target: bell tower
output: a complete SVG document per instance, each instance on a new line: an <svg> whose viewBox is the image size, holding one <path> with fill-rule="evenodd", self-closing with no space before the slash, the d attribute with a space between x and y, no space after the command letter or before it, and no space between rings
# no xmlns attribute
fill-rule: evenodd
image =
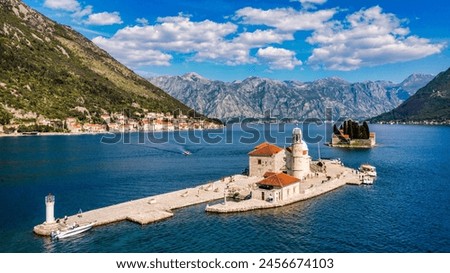
<svg viewBox="0 0 450 273"><path fill-rule="evenodd" d="M303 141L302 136L302 132L300 128L297 127L293 129L292 136L292 147L291 145L292 155L290 173L290 175L300 179L304 179L308 175L310 171L310 158L308 154L308 148L306 142Z"/></svg>

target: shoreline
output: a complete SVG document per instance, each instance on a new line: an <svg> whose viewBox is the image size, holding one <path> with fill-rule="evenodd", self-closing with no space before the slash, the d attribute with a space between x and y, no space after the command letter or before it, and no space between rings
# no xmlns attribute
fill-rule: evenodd
<svg viewBox="0 0 450 273"><path fill-rule="evenodd" d="M127 132L115 131L93 132L79 132L75 133L67 132L63 133L53 132L40 132L35 135L19 133L15 133L11 134L0 133L0 138L7 137L28 137L51 136L71 136L90 135L109 134L122 133L120 134L129 133L140 133L159 132L157 133L164 132L179 132L192 130L196 131L209 130L219 130L227 127L225 126L219 128L192 129L174 130L168 130L146 131L135 131ZM388 123L374 123L372 124L391 126L391 125L422 126L450 126L450 122L448 123L396 123L392 124ZM368 147L346 146L339 146L333 145L333 147L352 148L372 148L378 145Z"/></svg>
<svg viewBox="0 0 450 273"><path fill-rule="evenodd" d="M176 132L182 132L191 130L195 131L214 130L218 130L222 128L210 128L212 129L206 128L208 129L197 129L175 130L167 130L145 131L134 131L126 132L116 131L94 132L79 132L73 133L67 132L63 133L55 132L39 132L38 134L16 133L12 134L8 134L0 133L0 138L5 137L30 137L53 136L72 136L93 135L97 135L120 134L143 133L153 133Z"/></svg>

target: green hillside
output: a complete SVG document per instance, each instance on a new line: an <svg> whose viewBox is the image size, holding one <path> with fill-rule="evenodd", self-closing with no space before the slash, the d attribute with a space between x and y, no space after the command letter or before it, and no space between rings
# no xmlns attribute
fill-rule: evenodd
<svg viewBox="0 0 450 273"><path fill-rule="evenodd" d="M429 83L424 87L420 89L412 96L407 100L396 108L389 112L380 115L372 119L371 122L387 122L391 121L412 122L435 121L442 122L450 120L450 67L448 70L439 74Z"/></svg>
<svg viewBox="0 0 450 273"><path fill-rule="evenodd" d="M191 116L195 115L194 111L139 76L115 60L109 55L83 36L70 28L56 23L17 0L0 0L0 124L17 123L29 121L39 116L51 119L64 119L68 117L77 117L81 120L86 119L93 122L100 121L100 114L119 112L125 112L138 117L146 112L172 112L178 109Z"/></svg>

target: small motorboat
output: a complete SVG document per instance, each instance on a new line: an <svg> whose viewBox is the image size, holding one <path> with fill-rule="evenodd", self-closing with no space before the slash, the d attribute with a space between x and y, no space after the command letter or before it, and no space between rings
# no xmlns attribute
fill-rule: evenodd
<svg viewBox="0 0 450 273"><path fill-rule="evenodd" d="M191 155L191 152L187 151L183 151L183 155L187 156Z"/></svg>
<svg viewBox="0 0 450 273"><path fill-rule="evenodd" d="M362 179L362 184L367 185L371 185L375 182L374 181L373 177L368 176L364 176Z"/></svg>
<svg viewBox="0 0 450 273"><path fill-rule="evenodd" d="M84 232L92 228L94 224L95 223L91 223L84 225L80 225L76 223L70 225L67 229L52 231L51 235L52 239L61 239L73 236Z"/></svg>
<svg viewBox="0 0 450 273"><path fill-rule="evenodd" d="M376 177L377 175L376 168L374 166L367 164L362 164L359 169L361 172L367 175L372 177Z"/></svg>

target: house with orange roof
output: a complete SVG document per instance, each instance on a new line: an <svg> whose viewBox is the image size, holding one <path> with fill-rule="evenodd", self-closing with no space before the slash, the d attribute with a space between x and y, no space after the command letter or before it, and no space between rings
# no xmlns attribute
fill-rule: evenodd
<svg viewBox="0 0 450 273"><path fill-rule="evenodd" d="M257 189L253 191L252 196L253 199L264 200L264 201L275 202L285 201L296 196L300 193L300 179L284 173L278 173L268 172L264 175L264 179L256 183Z"/></svg>
<svg viewBox="0 0 450 273"><path fill-rule="evenodd" d="M248 153L249 157L249 176L263 176L267 172L281 172L283 167L285 166L285 150L275 145L271 144L267 142L265 142L256 146L252 151Z"/></svg>

